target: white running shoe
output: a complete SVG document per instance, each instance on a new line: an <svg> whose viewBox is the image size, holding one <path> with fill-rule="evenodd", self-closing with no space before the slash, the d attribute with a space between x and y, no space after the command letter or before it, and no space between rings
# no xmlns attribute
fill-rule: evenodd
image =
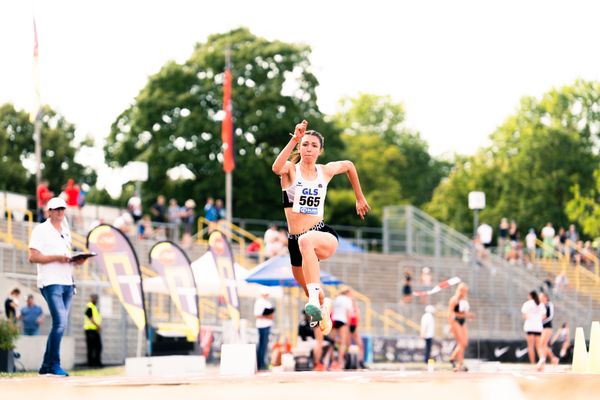
<svg viewBox="0 0 600 400"><path fill-rule="evenodd" d="M321 308L322 312L322 318L320 322L319 321L319 326L324 336L328 335L331 332L333 324L331 318L331 308L332 304L330 298L325 298L323 305Z"/></svg>

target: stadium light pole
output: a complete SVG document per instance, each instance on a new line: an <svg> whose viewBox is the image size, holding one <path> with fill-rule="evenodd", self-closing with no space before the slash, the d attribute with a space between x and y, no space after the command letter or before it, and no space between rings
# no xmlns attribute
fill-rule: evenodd
<svg viewBox="0 0 600 400"><path fill-rule="evenodd" d="M468 193L468 205L470 210L471 208L474 212L473 227L473 240L476 239L477 233L477 229L479 221L479 210L484 209L486 204L485 193L478 191L473 191Z"/></svg>

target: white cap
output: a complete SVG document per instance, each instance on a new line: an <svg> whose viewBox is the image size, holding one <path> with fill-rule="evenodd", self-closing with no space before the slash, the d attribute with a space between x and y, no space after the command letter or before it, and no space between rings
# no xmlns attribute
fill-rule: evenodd
<svg viewBox="0 0 600 400"><path fill-rule="evenodd" d="M434 313L435 311L435 307L432 305L427 305L425 309L425 312L430 313Z"/></svg>
<svg viewBox="0 0 600 400"><path fill-rule="evenodd" d="M51 199L50 199L48 203L47 204L48 210L52 210L60 208L67 208L66 202L61 198L59 197L55 197Z"/></svg>

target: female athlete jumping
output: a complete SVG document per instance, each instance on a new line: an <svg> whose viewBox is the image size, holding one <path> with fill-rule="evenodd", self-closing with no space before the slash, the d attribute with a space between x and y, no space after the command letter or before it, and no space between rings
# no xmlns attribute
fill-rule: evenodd
<svg viewBox="0 0 600 400"><path fill-rule="evenodd" d="M328 182L336 175L346 173L355 193L357 213L362 220L370 208L362 192L356 168L351 161L335 161L325 165L317 164L317 160L323 149L324 139L320 133L306 130L308 122L305 120L296 125L294 134L275 160L271 170L280 177L283 197L283 205L288 225L288 244L293 274L296 280L308 296L308 302L304 308L311 321L312 326L318 325L326 335L331 329L330 302L325 302L324 295L320 283L320 270L319 261L327 259L335 253L338 245L338 234L323 222L324 206ZM288 160L299 143L299 162Z"/></svg>

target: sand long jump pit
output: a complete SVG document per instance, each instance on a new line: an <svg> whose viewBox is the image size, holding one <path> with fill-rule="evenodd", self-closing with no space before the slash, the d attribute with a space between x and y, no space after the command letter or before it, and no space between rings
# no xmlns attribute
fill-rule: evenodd
<svg viewBox="0 0 600 400"><path fill-rule="evenodd" d="M563 371L557 371L541 373L523 369L509 370L504 369L498 372L476 372L458 373L443 371L430 373L421 371L373 371L311 372L270 372L247 376L220 376L216 370L209 370L200 376L144 378L119 375L96 377L16 377L0 379L0 392L2 399L33 399L37 398L95 400L108 400L126 399L130 400L237 399L252 400L279 399L286 400L315 398L320 399L356 399L367 400L390 399L505 399L509 400L530 399L550 400L555 399L600 399L600 375L578 375Z"/></svg>

